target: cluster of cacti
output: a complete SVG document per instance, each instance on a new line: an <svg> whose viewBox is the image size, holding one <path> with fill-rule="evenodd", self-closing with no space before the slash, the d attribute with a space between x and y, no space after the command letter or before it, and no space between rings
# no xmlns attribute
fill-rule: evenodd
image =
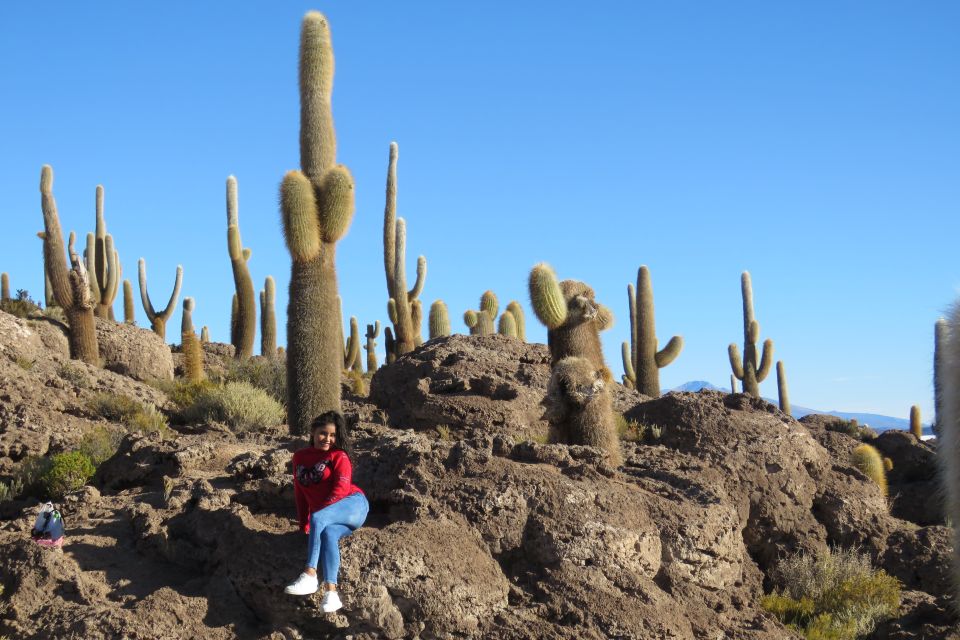
<svg viewBox="0 0 960 640"><path fill-rule="evenodd" d="M272 276L267 276L264 284L264 288L260 293L261 321L261 355L269 359L275 358L277 354L276 323L275 308L275 283Z"/></svg>
<svg viewBox="0 0 960 640"><path fill-rule="evenodd" d="M256 330L256 316L254 286L247 264L251 254L251 249L243 247L239 230L238 207L238 186L235 176L228 176L226 183L227 231L228 250L234 278L237 300L237 309L231 320L232 332L232 343L235 348L235 357L241 360L252 357Z"/></svg>
<svg viewBox="0 0 960 640"><path fill-rule="evenodd" d="M852 453L852 464L865 475L876 483L881 491L882 495L887 496L888 494L885 464L881 455L874 447L868 444L861 444L854 449Z"/></svg>
<svg viewBox="0 0 960 640"><path fill-rule="evenodd" d="M181 288L183 271L182 266L178 265L173 290L166 306L159 314L153 306L149 296L147 285L146 264L144 259L140 258L138 265L140 294L143 307L153 330L156 334L165 340L165 333L166 323L173 314Z"/></svg>
<svg viewBox="0 0 960 640"><path fill-rule="evenodd" d="M5 272L0 275L0 301L5 301L11 299L10 292L9 275Z"/></svg>
<svg viewBox="0 0 960 640"><path fill-rule="evenodd" d="M90 283L86 267L74 249L75 235L71 232L68 245L71 268L67 268L64 259L63 238L53 191L53 171L49 165L44 165L41 174L40 187L44 229L39 235L43 241L44 263L54 297L66 316L69 328L69 340L71 357L95 365L99 365L99 356L94 313L95 302L91 294Z"/></svg>
<svg viewBox="0 0 960 640"><path fill-rule="evenodd" d="M784 366L782 361L778 361L776 365L778 392L779 404L780 410L789 415L792 415L789 399L788 389Z"/></svg>
<svg viewBox="0 0 960 640"><path fill-rule="evenodd" d="M571 280L558 281L552 269L544 262L532 268L529 280L529 290L534 312L548 329L548 343L551 354L551 376L545 401L546 417L550 423L552 440L562 442L598 446L607 452L612 464L619 464L622 458L616 433L609 387L612 377L604 361L599 332L613 325L613 315L608 309L595 301L593 290L584 283Z"/></svg>
<svg viewBox="0 0 960 640"><path fill-rule="evenodd" d="M469 310L464 313L464 322L468 328L470 335L491 335L495 332L499 334L520 339L525 341L525 322L522 308L518 302L511 301L501 316L497 319L499 308L498 300L494 292L487 290L481 296L479 310Z"/></svg>
<svg viewBox="0 0 960 640"><path fill-rule="evenodd" d="M183 358L183 365L184 377L191 382L198 382L205 379L203 359L203 352L200 341L196 336L192 320L192 313L195 307L194 298L185 296L182 307L181 347Z"/></svg>
<svg viewBox="0 0 960 640"><path fill-rule="evenodd" d="M102 185L97 185L95 195L96 204L95 233L88 233L86 239L87 245L85 253L92 295L96 303L94 313L98 318L114 320L113 304L117 295L122 276L122 271L112 235L107 233L103 210L104 192Z"/></svg>
<svg viewBox="0 0 960 640"><path fill-rule="evenodd" d="M398 158L398 146L396 142L390 143L383 231L384 263L388 293L388 315L393 327L393 334L386 341L388 353L392 353L393 359L411 351L422 343L422 308L419 296L424 286L426 274L426 259L422 255L418 257L415 283L412 289L407 290L405 271L405 244L406 238L405 219L396 216L396 166ZM392 361L388 354L388 363Z"/></svg>
<svg viewBox="0 0 960 640"><path fill-rule="evenodd" d="M376 352L376 338L379 337L381 328L380 321L376 320L374 325L367 324L365 335L366 340L364 348L366 353L367 372L372 373L378 369L378 364Z"/></svg>
<svg viewBox="0 0 960 640"><path fill-rule="evenodd" d="M733 373L743 383L743 392L760 399L759 383L767 377L773 361L773 342L769 338L763 343L762 356L758 364L756 344L759 338L760 330L759 323L754 319L753 296L751 280L749 272L743 271L741 278L741 286L743 302L744 350L742 360L736 343L731 343L728 348L728 354Z"/></svg>
<svg viewBox="0 0 960 640"><path fill-rule="evenodd" d="M429 315L429 339L433 339L444 336L449 336L451 332L448 311L446 304L441 300L436 300L431 304Z"/></svg>
<svg viewBox="0 0 960 640"><path fill-rule="evenodd" d="M674 335L664 348L658 351L658 341L656 335L652 282L647 265L641 265L638 270L636 290L628 284L628 298L630 321L630 344L624 342L622 346L622 356L625 373L623 378L625 386L637 389L640 393L654 397L659 397L660 393L659 369L667 366L678 356L683 347L683 337Z"/></svg>
<svg viewBox="0 0 960 640"><path fill-rule="evenodd" d="M347 232L354 212L354 182L346 167L336 164L336 142L331 106L334 63L329 27L326 18L318 12L310 12L304 18L301 31L299 77L300 99L300 171L289 171L283 179L280 197L284 234L292 260L287 319L288 423L292 434L308 433L311 421L323 411L340 410L340 384L343 356L342 328L337 310L337 285L335 265L336 242Z"/></svg>
<svg viewBox="0 0 960 640"><path fill-rule="evenodd" d="M910 433L918 440L922 440L923 434L920 407L917 405L913 405L910 409L909 417Z"/></svg>

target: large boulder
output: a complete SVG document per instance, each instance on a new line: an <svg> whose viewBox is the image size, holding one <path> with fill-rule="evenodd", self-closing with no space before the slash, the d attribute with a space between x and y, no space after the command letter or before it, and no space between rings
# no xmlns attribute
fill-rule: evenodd
<svg viewBox="0 0 960 640"><path fill-rule="evenodd" d="M170 347L154 332L131 325L98 318L96 322L98 345L104 368L140 381L161 380L169 380L173 378L174 368Z"/></svg>

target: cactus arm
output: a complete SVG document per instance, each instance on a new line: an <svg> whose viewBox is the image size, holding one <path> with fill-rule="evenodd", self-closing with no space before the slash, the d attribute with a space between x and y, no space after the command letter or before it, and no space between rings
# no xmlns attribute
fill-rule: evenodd
<svg viewBox="0 0 960 640"><path fill-rule="evenodd" d="M636 382L636 374L631 359L632 357L630 344L625 341L622 344L622 348L621 352L624 371L625 372L623 378L628 381L634 386Z"/></svg>
<svg viewBox="0 0 960 640"><path fill-rule="evenodd" d="M422 321L423 317L422 304L420 300L415 299L410 302L411 320L413 331L413 338L414 346L419 346L423 343L422 336Z"/></svg>
<svg viewBox="0 0 960 640"><path fill-rule="evenodd" d="M758 383L766 379L772 366L774 349L773 343L772 339L766 339L763 345L761 361L756 373L756 379Z"/></svg>
<svg viewBox="0 0 960 640"><path fill-rule="evenodd" d="M529 290L531 298L531 304L538 319L549 329L559 328L567 319L567 308L564 296L554 273L551 267L545 263L541 263L534 266L529 277Z"/></svg>
<svg viewBox="0 0 960 640"><path fill-rule="evenodd" d="M389 320L395 325L397 324L397 308L396 301L392 298L388 300L388 308L387 306Z"/></svg>
<svg viewBox="0 0 960 640"><path fill-rule="evenodd" d="M499 304L496 296L493 291L487 290L482 294L479 307L481 311L486 311L491 319L496 318L499 310Z"/></svg>
<svg viewBox="0 0 960 640"><path fill-rule="evenodd" d="M629 318L630 324L630 352L631 370L635 370L638 365L638 360L639 356L638 352L639 338L638 332L639 328L638 322L637 311L636 290L632 284L627 284ZM631 377L631 381L636 383L635 375Z"/></svg>
<svg viewBox="0 0 960 640"><path fill-rule="evenodd" d="M290 171L284 177L281 185L280 196L284 236L292 259L297 262L307 262L315 259L320 254L320 237L319 224L316 213L316 198L313 186L305 175L298 171Z"/></svg>
<svg viewBox="0 0 960 640"><path fill-rule="evenodd" d="M360 346L358 323L357 317L350 317L350 337L347 346L344 362L344 369L352 369L359 358Z"/></svg>
<svg viewBox="0 0 960 640"><path fill-rule="evenodd" d="M597 323L599 332L609 329L614 325L615 319L612 310L608 307L602 304L597 304L597 315L595 320Z"/></svg>
<svg viewBox="0 0 960 640"><path fill-rule="evenodd" d="M183 270L182 266L178 265L177 267L174 287L168 302L161 315L165 322L172 314L181 290Z"/></svg>
<svg viewBox="0 0 960 640"><path fill-rule="evenodd" d="M192 315L195 305L194 299L191 297L185 297L183 301L182 310L181 334L191 333L194 331L194 327L192 319Z"/></svg>
<svg viewBox="0 0 960 640"><path fill-rule="evenodd" d="M408 293L408 299L413 300L417 299L421 293L424 286L426 274L427 265L425 256L422 255L418 257L416 272L417 278L413 288Z"/></svg>
<svg viewBox="0 0 960 640"><path fill-rule="evenodd" d="M147 284L146 266L145 261L142 257L138 263L139 286L140 290L142 304L149 320L153 322L157 315L149 296Z"/></svg>
<svg viewBox="0 0 960 640"><path fill-rule="evenodd" d="M463 319L466 326L471 330L471 334L473 334L476 327L477 327L479 320L478 313L473 310L467 310L464 314Z"/></svg>
<svg viewBox="0 0 960 640"><path fill-rule="evenodd" d="M728 347L728 354L733 374L737 379L742 381L744 377L744 371L741 357L738 346L734 343L731 343Z"/></svg>
<svg viewBox="0 0 960 640"><path fill-rule="evenodd" d="M300 144L300 162L303 173L313 181L318 181L325 171L334 165L336 156L336 140L331 107L331 99L334 71L334 59L331 35L326 17L315 11L311 11L304 18L301 30L299 68L299 85L301 105Z"/></svg>
<svg viewBox="0 0 960 640"><path fill-rule="evenodd" d="M355 208L355 196L354 181L348 169L342 165L337 165L329 170L324 176L319 198L317 202L319 215L318 221L320 234L323 241L332 244L340 240L346 233L352 221Z"/></svg>
<svg viewBox="0 0 960 640"><path fill-rule="evenodd" d="M655 358L655 363L658 368L662 368L667 366L675 360L682 350L684 342L682 336L673 336L664 348L656 353Z"/></svg>
<svg viewBox="0 0 960 640"><path fill-rule="evenodd" d="M55 198L52 191L53 183L53 169L48 165L44 165L41 172L41 180L40 184L42 213L44 221L43 243L44 253L44 261L55 299L58 305L65 309L72 306L73 302L69 275L64 260L63 232L60 225Z"/></svg>
<svg viewBox="0 0 960 640"><path fill-rule="evenodd" d="M100 304L101 298L100 284L97 279L96 258L96 246L97 242L93 233L87 233L86 238L86 249L84 253L85 261L85 266L88 273L88 277L90 285L91 295L94 303Z"/></svg>
<svg viewBox="0 0 960 640"><path fill-rule="evenodd" d="M109 261L109 268L107 274L107 285L105 288L105 300L104 304L112 305L116 299L122 277L122 267L119 259L119 255L115 247L112 235L108 234L105 239L105 245L107 253L110 256Z"/></svg>
<svg viewBox="0 0 960 640"><path fill-rule="evenodd" d="M396 262L395 252L396 246L396 168L398 156L398 146L396 142L390 142L386 190L386 200L384 216L383 242L384 250L384 264L389 298L395 298L395 275L394 271ZM395 324L395 320L390 320Z"/></svg>

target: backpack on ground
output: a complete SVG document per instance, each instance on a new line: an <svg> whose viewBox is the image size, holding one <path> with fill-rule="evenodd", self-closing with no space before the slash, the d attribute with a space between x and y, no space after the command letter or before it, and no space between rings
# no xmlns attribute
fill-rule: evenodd
<svg viewBox="0 0 960 640"><path fill-rule="evenodd" d="M58 547L62 546L64 539L64 522L61 514L55 507L52 502L48 502L42 505L31 533L31 537L37 544L47 547Z"/></svg>

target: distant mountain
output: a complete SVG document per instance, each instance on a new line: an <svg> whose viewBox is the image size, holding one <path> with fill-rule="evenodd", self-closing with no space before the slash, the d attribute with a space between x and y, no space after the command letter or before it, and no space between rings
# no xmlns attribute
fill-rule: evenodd
<svg viewBox="0 0 960 640"><path fill-rule="evenodd" d="M832 415L847 420L855 419L861 424L868 425L876 431L897 430L909 430L909 420L900 418L870 413L844 412L832 410L826 411L804 407L791 403L791 410L794 417L798 419L809 414L819 414ZM706 381L690 381L670 390L673 391L695 392L703 389L721 391L729 393L731 389L724 387L719 387ZM930 425L924 424L924 434L933 434ZM774 404L779 404L777 399L763 398Z"/></svg>

